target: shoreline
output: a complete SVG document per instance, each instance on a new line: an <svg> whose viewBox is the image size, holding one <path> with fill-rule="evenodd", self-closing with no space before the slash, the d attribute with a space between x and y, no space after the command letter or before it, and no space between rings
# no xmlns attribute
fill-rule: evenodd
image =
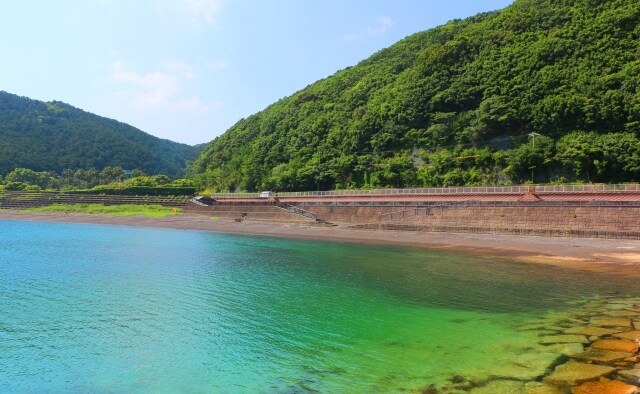
<svg viewBox="0 0 640 394"><path fill-rule="evenodd" d="M6 210L0 210L0 220L7 220L115 225L193 230L242 235L266 236L284 238L347 243L390 245L445 250L467 253L498 256L524 262L548 264L569 268L626 275L640 276L640 241L611 239L567 238L553 237L458 233L432 233L417 231L383 230L369 230L353 229L346 226L330 227L311 226L302 224L278 223L252 221L236 222L224 219L214 220L204 216L185 214L156 218L141 216L115 216L83 214L34 213Z"/></svg>

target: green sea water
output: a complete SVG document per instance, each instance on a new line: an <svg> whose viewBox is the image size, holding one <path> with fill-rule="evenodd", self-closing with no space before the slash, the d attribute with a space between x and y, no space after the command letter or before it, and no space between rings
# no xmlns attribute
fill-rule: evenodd
<svg viewBox="0 0 640 394"><path fill-rule="evenodd" d="M557 316L575 308L576 302L596 297L638 295L636 280L540 265L520 263L506 259L399 247L342 244L227 235L193 231L68 224L0 221L0 392L212 392L216 393L381 392L418 391L430 386L443 387L456 380L481 381L497 377L528 380L540 375L559 355L559 348L538 345L538 332L521 328L550 314Z"/></svg>

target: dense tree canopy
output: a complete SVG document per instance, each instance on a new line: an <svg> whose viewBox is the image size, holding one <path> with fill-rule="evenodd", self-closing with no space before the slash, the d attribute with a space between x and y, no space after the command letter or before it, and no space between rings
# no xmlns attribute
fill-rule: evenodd
<svg viewBox="0 0 640 394"><path fill-rule="evenodd" d="M0 174L5 175L15 168L22 167L38 171L54 171L60 173L68 168L77 169L104 168L108 166L116 166L127 169L137 168L151 174L164 173L174 176L179 175L186 165L186 161L193 161L202 149L154 137L124 123L94 115L60 102L41 102L0 91Z"/></svg>
<svg viewBox="0 0 640 394"><path fill-rule="evenodd" d="M302 90L241 121L211 143L189 171L200 184L220 189L245 189L307 190L354 187L399 187L474 184L518 183L531 180L542 182L562 180L608 182L637 181L640 176L640 0L518 0L504 10L450 22L438 28L412 35L353 67L341 71ZM533 140L528 134L534 132L541 134Z"/></svg>
<svg viewBox="0 0 640 394"><path fill-rule="evenodd" d="M108 166L98 172L94 167L87 170L81 169L74 171L68 168L59 175L51 171L35 171L25 168L17 168L8 173L4 180L0 176L0 190L17 191L64 191L68 192L81 190L101 193L107 190L133 188L194 188L193 180L185 179L170 179L167 175L161 174L149 176L139 169L135 169L128 174L119 167Z"/></svg>

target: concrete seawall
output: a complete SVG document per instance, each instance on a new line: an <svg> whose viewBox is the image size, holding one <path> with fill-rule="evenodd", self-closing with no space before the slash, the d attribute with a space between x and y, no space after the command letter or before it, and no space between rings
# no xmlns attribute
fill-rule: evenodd
<svg viewBox="0 0 640 394"><path fill-rule="evenodd" d="M320 207L307 206L306 209L327 220L365 224L420 224L462 226L511 227L533 227L567 229L575 230L587 228L597 230L626 231L640 231L640 207L559 207L537 206L509 207L438 207L427 209L422 208L400 207ZM379 216L393 212L401 217L385 220ZM405 216L400 216L403 211Z"/></svg>
<svg viewBox="0 0 640 394"><path fill-rule="evenodd" d="M202 206L189 201L185 207L185 212L201 214L213 217L217 217L231 219L239 221L259 221L285 223L314 224L314 220L291 213L286 210L276 206L270 205L222 205Z"/></svg>
<svg viewBox="0 0 640 394"><path fill-rule="evenodd" d="M435 194L425 189L425 193L371 193L367 195L314 195L286 196L274 198L272 203L284 206L296 206L313 214L320 220L363 229L390 229L441 232L481 233L611 238L640 239L640 192L635 185L632 190L612 191L548 191L537 193L528 189L519 193L499 187L497 192L479 192L475 190L437 190ZM209 209L213 212L217 204L222 209L234 210L231 206L238 204L238 211L247 211L246 204L264 205L265 201L255 197L227 196L213 196L217 199Z"/></svg>
<svg viewBox="0 0 640 394"><path fill-rule="evenodd" d="M371 221L367 224L361 225L362 228L397 229L424 231L534 235L609 238L640 239L640 208L600 207L468 207L464 208L447 208L426 210L422 209L406 209L404 217L397 210L392 220L383 220ZM347 207L344 216L351 216ZM333 214L336 221L341 216Z"/></svg>

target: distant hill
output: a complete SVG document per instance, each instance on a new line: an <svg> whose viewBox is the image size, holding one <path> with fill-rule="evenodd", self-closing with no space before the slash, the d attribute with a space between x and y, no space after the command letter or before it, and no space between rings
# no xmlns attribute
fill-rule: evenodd
<svg viewBox="0 0 640 394"><path fill-rule="evenodd" d="M222 185L247 190L308 190L353 187L397 187L508 183L561 181L608 182L638 181L640 177L640 0L517 0L507 8L448 23L440 27L413 35L355 65L317 82L238 123L211 143L193 166L193 173Z"/></svg>
<svg viewBox="0 0 640 394"><path fill-rule="evenodd" d="M94 168L99 170L107 166L119 166L125 169L140 169L149 174L163 173L174 176L182 172L186 166L186 161L194 160L205 146L201 145L195 147L155 137L124 123L92 114L58 101L42 102L0 91L0 175L5 175L17 166L39 171L54 171L60 173L65 169L85 169Z"/></svg>

